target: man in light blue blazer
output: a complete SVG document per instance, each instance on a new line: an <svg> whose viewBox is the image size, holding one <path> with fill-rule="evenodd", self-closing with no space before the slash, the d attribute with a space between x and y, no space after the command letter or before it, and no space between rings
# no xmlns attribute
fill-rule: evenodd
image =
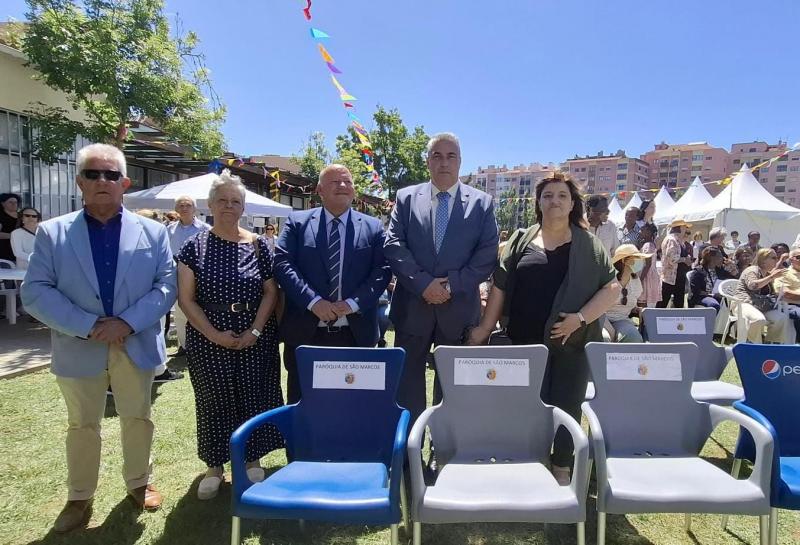
<svg viewBox="0 0 800 545"><path fill-rule="evenodd" d="M460 183L458 179L461 158L459 141L452 133L441 133L432 137L427 146L427 162L432 181L402 189L398 192L386 238L384 253L397 279L389 317L395 327L395 345L406 349L406 362L398 393L398 404L410 410L415 420L425 408L426 402L425 376L426 358L432 345L459 345L466 327L477 325L480 318L480 284L489 278L497 264L498 232L491 196L477 189ZM437 382L434 393L434 403L441 397Z"/></svg>
<svg viewBox="0 0 800 545"><path fill-rule="evenodd" d="M65 532L88 523L98 477L101 447L100 427L108 388L112 387L120 423L124 462L123 471L129 498L140 509L157 509L162 497L150 482L150 452L154 427L150 417L153 370L167 359L160 319L172 306L176 297L175 269L165 226L132 213L122 207L122 195L130 185L124 156L117 147L96 143L80 150L77 156L77 183L83 193L84 209L40 223L21 294L27 312L51 328L52 350L52 369L69 411L67 435L68 502L53 525L56 532Z"/></svg>

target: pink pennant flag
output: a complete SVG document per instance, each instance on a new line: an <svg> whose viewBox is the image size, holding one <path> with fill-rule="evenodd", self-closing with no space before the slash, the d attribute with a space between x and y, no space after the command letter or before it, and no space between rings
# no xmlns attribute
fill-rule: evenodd
<svg viewBox="0 0 800 545"><path fill-rule="evenodd" d="M304 15L306 19L306 20L310 21L312 18L311 12L312 0L306 0L307 4L307 5L303 10Z"/></svg>

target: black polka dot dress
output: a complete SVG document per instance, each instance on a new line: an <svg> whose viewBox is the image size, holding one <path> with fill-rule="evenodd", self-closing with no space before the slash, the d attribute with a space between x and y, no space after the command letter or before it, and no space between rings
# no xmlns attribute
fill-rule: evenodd
<svg viewBox="0 0 800 545"><path fill-rule="evenodd" d="M243 350L232 350L213 343L189 324L186 329L187 362L196 401L198 456L210 467L221 466L229 460L229 441L233 432L248 419L283 404L282 398L276 321L274 315L268 321L256 343ZM178 259L194 271L196 286L196 300L200 304L256 303L255 308L238 313L203 309L212 326L221 331L231 330L238 334L251 329L263 291L263 282L272 277L272 254L263 238L258 238L259 251L257 256L253 244L227 241L206 230L190 238L181 249ZM253 461L276 449L283 447L283 438L272 425L261 428L252 435L247 447L247 461Z"/></svg>

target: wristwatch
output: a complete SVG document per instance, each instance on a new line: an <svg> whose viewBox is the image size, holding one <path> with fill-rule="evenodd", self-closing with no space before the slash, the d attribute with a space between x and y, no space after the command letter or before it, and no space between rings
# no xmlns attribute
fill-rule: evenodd
<svg viewBox="0 0 800 545"><path fill-rule="evenodd" d="M261 331L255 328L254 327L251 331L251 332L256 338L260 337L261 333Z"/></svg>
<svg viewBox="0 0 800 545"><path fill-rule="evenodd" d="M576 313L580 321L581 326L586 326L587 324L587 323L584 317L580 311L579 311Z"/></svg>

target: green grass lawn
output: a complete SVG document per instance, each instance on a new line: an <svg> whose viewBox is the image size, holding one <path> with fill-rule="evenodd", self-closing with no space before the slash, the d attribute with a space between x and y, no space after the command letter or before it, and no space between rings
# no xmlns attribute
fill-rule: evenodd
<svg viewBox="0 0 800 545"><path fill-rule="evenodd" d="M196 457L194 399L188 378L172 383L158 385L154 398L155 440L153 450L157 485L165 496L162 510L137 516L127 504L122 479L118 421L110 404L103 425L103 454L100 481L89 529L59 536L49 531L65 500L65 477L64 442L66 421L64 404L52 375L45 371L0 382L2 409L0 435L0 544L180 544L195 545L229 543L230 521L230 486L224 486L216 499L204 502L196 500L196 488L205 467ZM726 533L721 530L719 516L696 515L693 519L693 535L684 534L682 514L654 515L608 516L608 544L758 544L758 518L732 516ZM574 543L574 526L550 527L545 534L542 524L473 524L457 525L423 526L423 542L433 545L505 545ZM243 521L242 531L245 544L389 544L389 529L309 523L302 533L296 523L287 521ZM729 471L737 429L727 422L717 429L702 454L715 463ZM780 544L800 543L800 514L781 511ZM596 519L593 498L589 501L587 542L595 543ZM264 459L264 465L274 469L286 463L282 450ZM737 382L734 365L727 369L725 379ZM411 537L401 529L401 542ZM181 360L172 363L179 368Z"/></svg>

